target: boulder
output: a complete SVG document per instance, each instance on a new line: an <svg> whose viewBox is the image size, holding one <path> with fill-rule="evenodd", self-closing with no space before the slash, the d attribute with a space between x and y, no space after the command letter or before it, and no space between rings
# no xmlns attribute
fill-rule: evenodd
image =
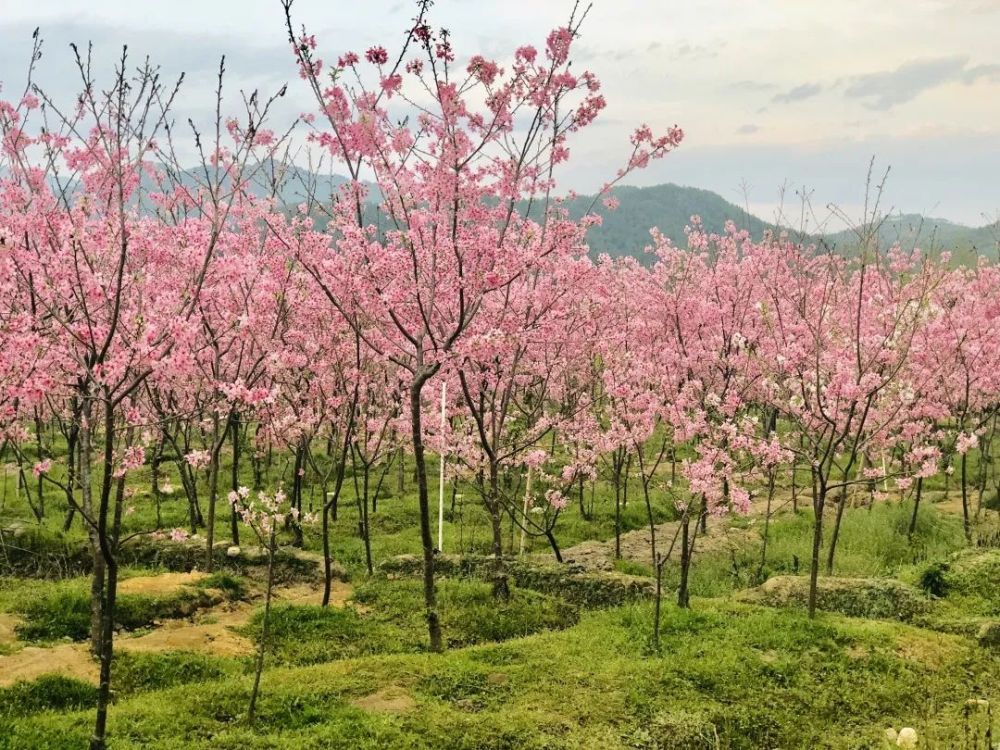
<svg viewBox="0 0 1000 750"><path fill-rule="evenodd" d="M977 638L979 645L985 648L1000 649L1000 621L986 622L980 627Z"/></svg>
<svg viewBox="0 0 1000 750"><path fill-rule="evenodd" d="M817 606L819 610L855 617L890 619L909 621L928 611L931 602L917 589L894 579L822 577L818 581ZM739 598L744 601L776 607L804 607L808 605L809 579L804 576L778 576L770 579L759 587L742 593Z"/></svg>
<svg viewBox="0 0 1000 750"><path fill-rule="evenodd" d="M575 604L592 608L616 606L628 601L655 596L655 581L649 577L634 576L612 571L588 571L578 565L544 562L529 558L504 558L503 571L519 587L559 596ZM494 562L493 557L478 555L463 556L451 555L438 555L435 560L435 571L442 576L488 580L492 574ZM417 555L401 555L382 561L380 571L389 578L418 576L423 572L423 559Z"/></svg>

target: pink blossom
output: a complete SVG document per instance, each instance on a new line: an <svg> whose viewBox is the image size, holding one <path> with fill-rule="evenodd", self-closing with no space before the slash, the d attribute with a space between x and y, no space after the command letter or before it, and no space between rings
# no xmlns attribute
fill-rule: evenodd
<svg viewBox="0 0 1000 750"><path fill-rule="evenodd" d="M365 51L365 57L367 61L373 64L382 65L388 63L388 54L385 48L381 46L374 46Z"/></svg>

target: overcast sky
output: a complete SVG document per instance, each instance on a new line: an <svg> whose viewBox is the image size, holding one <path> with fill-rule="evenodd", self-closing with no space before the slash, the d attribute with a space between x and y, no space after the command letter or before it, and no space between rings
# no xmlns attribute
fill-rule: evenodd
<svg viewBox="0 0 1000 750"><path fill-rule="evenodd" d="M771 219L784 184L790 205L801 186L812 191L814 204L836 203L853 212L861 201L869 158L893 169L886 194L890 207L976 225L998 218L1000 195L1000 0L594 0L575 59L603 78L608 106L599 122L573 144L574 166L564 177L565 186L591 191L615 172L626 152L628 132L643 121L658 129L677 123L688 134L681 149L636 178L636 184L674 182L713 190L741 205L747 194L752 210ZM290 94L279 116L288 120L313 107L285 44L279 0L86 0L0 0L0 79L10 91L22 84L33 28L40 25L46 48L36 79L56 96L71 97L74 89L68 42L91 42L106 75L123 42L137 55L148 53L166 74L188 74L177 115L208 121L219 54L226 53L231 87L270 91L289 81ZM572 0L437 0L431 20L450 29L459 55L481 53L503 59L515 47L528 41L541 46L548 29L565 22ZM325 59L378 42L393 47L413 14L412 2L398 0L296 0L296 17L317 35Z"/></svg>

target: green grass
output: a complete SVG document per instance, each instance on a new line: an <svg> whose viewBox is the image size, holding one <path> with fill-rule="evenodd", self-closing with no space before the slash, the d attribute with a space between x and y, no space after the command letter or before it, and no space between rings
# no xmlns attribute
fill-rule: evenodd
<svg viewBox="0 0 1000 750"><path fill-rule="evenodd" d="M427 638L421 586L417 581L388 581L376 579L356 590L354 601L361 605L359 609L279 604L272 608L268 646L272 663L304 665L366 655L425 651ZM444 580L437 589L443 628L449 647L457 647L488 642L499 642L545 630L570 627L578 620L578 609L558 598L526 590L513 589L510 602L498 603L493 599L490 585L477 581ZM249 624L240 629L241 633L259 643L262 612L258 610Z"/></svg>
<svg viewBox="0 0 1000 750"><path fill-rule="evenodd" d="M48 642L63 639L82 641L90 637L90 577L81 577L57 581L10 578L0 579L0 610L20 615L25 621L16 627L19 638L29 642ZM230 598L241 598L247 594L245 584L237 577L227 574L218 574L201 581L199 586L165 594L121 594L117 597L116 624L128 631L147 627L157 620L184 615L204 599L203 589L218 588Z"/></svg>
<svg viewBox="0 0 1000 750"><path fill-rule="evenodd" d="M650 647L652 608L648 603L582 613L557 597L516 588L511 602L498 605L484 581L439 580L439 606L448 652L429 655L420 582L367 577L350 480L331 534L334 557L347 568L356 586L354 606L342 609L276 604L257 726L247 727L244 717L251 679L250 660L187 654L121 654L116 659L111 748L289 748L384 748L681 750L727 748L878 748L886 726L914 725L921 734L921 749L962 748L964 700L977 695L1000 701L1000 658L976 645L970 623L1000 615L994 563L967 565L961 521L925 502L913 540L906 535L912 505L895 501L846 511L834 574L892 578L936 588L935 612L921 623L953 634L888 622L824 615L811 622L801 612L733 603L731 594L756 583L761 544L751 536L734 549L697 550L691 574L694 610L678 610L670 603L679 577L676 560L665 566L661 649ZM93 688L68 679L46 678L0 690L0 750L86 747L92 719ZM23 614L29 635L39 640L87 637L89 578L60 580L0 578L0 611ZM415 497L409 476L406 491L383 497L371 519L375 560L420 550ZM764 576L807 572L813 517L807 505L798 515L782 514L772 522ZM54 559L86 541L78 524L63 536L57 493L46 499L51 515L37 527L7 493L0 524L20 517L28 559ZM473 489L463 484L464 503L445 514L446 552L488 553L490 528ZM589 518L582 517L575 496L555 529L563 549L586 539L612 539L614 532L613 494L602 480ZM163 616L177 602L121 597L120 623L134 628ZM412 699L415 709L397 714L362 710L351 702L389 688ZM153 520L147 477L139 472L135 513L127 517L128 532L149 528ZM247 583L224 570L199 583L238 599L247 596ZM624 531L646 527L645 509L634 483L623 516ZM179 494L163 503L164 526L185 526L186 502ZM676 515L668 497L660 492L653 499L657 522ZM651 573L647 562L619 561L615 569L635 576ZM760 528L761 519L712 519L709 523ZM228 510L220 503L219 538L228 535ZM259 611L243 631L251 639L259 638ZM316 529L306 529L306 548L319 550ZM519 533L505 525L504 540L516 550ZM530 539L530 551L550 554L545 540Z"/></svg>
<svg viewBox="0 0 1000 750"><path fill-rule="evenodd" d="M251 677L232 677L146 693L120 701L111 712L112 748L318 748L322 747L515 749L604 748L876 748L885 726L914 725L930 748L961 747L963 702L976 694L998 699L999 661L961 637L933 634L887 622L874 623L829 616L810 621L800 614L699 599L693 612L664 608L663 650L652 655L646 647L652 609L645 604L585 615L576 627L497 644L452 650L443 655L417 654L367 657L305 667L277 668L265 673L259 723L252 729L242 721ZM1 748L79 748L88 734L88 711L18 717L0 743ZM350 703L389 685L414 699L416 709L400 715L364 711Z"/></svg>

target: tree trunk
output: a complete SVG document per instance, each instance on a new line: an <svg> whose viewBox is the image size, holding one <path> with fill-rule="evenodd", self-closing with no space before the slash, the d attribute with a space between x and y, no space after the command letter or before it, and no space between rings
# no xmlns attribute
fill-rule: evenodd
<svg viewBox="0 0 1000 750"><path fill-rule="evenodd" d="M363 493L359 498L359 509L360 529L365 550L367 571L369 575L373 575L373 563L371 547L369 520L369 511L368 500L369 496L370 468L366 463L363 470Z"/></svg>
<svg viewBox="0 0 1000 750"><path fill-rule="evenodd" d="M235 493L239 488L239 469L241 453L240 426L239 413L234 411L231 416L230 424L232 445L231 490ZM234 508L230 508L230 531L232 544L236 546L240 545L238 518Z"/></svg>
<svg viewBox="0 0 1000 750"><path fill-rule="evenodd" d="M835 555L843 516L845 511L847 500L847 476L844 477L845 484L841 489L834 526L831 537L826 564L827 575L832 575L834 567Z"/></svg>
<svg viewBox="0 0 1000 750"><path fill-rule="evenodd" d="M272 526L269 544L267 582L264 612L263 611L261 638L255 666L255 677L248 709L248 723L253 724L255 720L255 713L260 683L264 665L264 661L269 631L269 622L274 576L275 537L276 531Z"/></svg>
<svg viewBox="0 0 1000 750"><path fill-rule="evenodd" d="M615 560L621 560L621 491L620 482L616 479L614 488L615 492Z"/></svg>
<svg viewBox="0 0 1000 750"><path fill-rule="evenodd" d="M914 505L913 510L908 529L908 538L911 540L915 532L917 524L919 507L922 495L922 487L923 477L918 477L916 483Z"/></svg>
<svg viewBox="0 0 1000 750"><path fill-rule="evenodd" d="M546 528L544 533L552 549L557 562L562 563L564 562L558 545L553 532L550 528Z"/></svg>
<svg viewBox="0 0 1000 750"><path fill-rule="evenodd" d="M652 638L652 645L654 650L658 651L660 646L659 638L660 634L661 609L662 605L662 576L665 560L661 555L657 555L655 562L655 579L656 583L655 590L654 613L654 618Z"/></svg>
<svg viewBox="0 0 1000 750"><path fill-rule="evenodd" d="M292 546L299 548L304 548L304 539L302 527L300 521L302 509L302 495L304 464L305 446L303 439L296 447L295 451L294 472L291 505L298 512L298 516L290 514L289 518L293 536Z"/></svg>
<svg viewBox="0 0 1000 750"><path fill-rule="evenodd" d="M213 410L212 419L211 456L210 461L208 483L208 514L206 526L206 558L205 562L206 572L211 573L213 569L213 562L215 522L218 493L221 438L220 433L220 419L217 411Z"/></svg>
<svg viewBox="0 0 1000 750"><path fill-rule="evenodd" d="M820 557L823 538L823 518L825 502L825 486L821 484L817 487L817 479L813 469L813 489L814 529L810 569L810 580L808 604L809 619L814 619L816 611Z"/></svg>
<svg viewBox="0 0 1000 750"><path fill-rule="evenodd" d="M961 486L961 493L963 517L963 527L966 538L968 542L972 542L972 532L970 518L970 513L968 495L967 470L967 453L963 453L960 460Z"/></svg>
<svg viewBox="0 0 1000 750"><path fill-rule="evenodd" d="M680 580L678 589L677 606L686 609L690 607L689 582L690 556L689 538L690 534L690 518L688 509L686 509L681 520L681 543Z"/></svg>
<svg viewBox="0 0 1000 750"><path fill-rule="evenodd" d="M422 373L416 375L409 393L412 440L417 483L420 518L420 527L424 566L423 577L424 596L428 628L430 650L436 652L444 650L436 599L436 590L434 576L435 552L431 531L429 496L422 430L421 400L422 388L428 377Z"/></svg>
<svg viewBox="0 0 1000 750"><path fill-rule="evenodd" d="M75 496L75 489L77 481L77 460L79 429L75 406L73 410L74 421L69 430L67 437L67 479L66 484L67 514L63 526L64 534L70 530L75 514L76 507Z"/></svg>
<svg viewBox="0 0 1000 750"><path fill-rule="evenodd" d="M116 483L116 493L111 529L107 528L113 478L114 444L115 435L113 406L109 395L105 394L104 411L105 433L104 437L103 462L100 502L97 518L98 529L97 534L101 553L106 569L106 575L101 627L100 672L96 719L90 745L90 750L106 750L106 736L107 714L111 699L111 684L113 653L114 623L117 590L118 566L116 557L119 531L121 523L125 477L120 477Z"/></svg>
<svg viewBox="0 0 1000 750"><path fill-rule="evenodd" d="M98 537L98 531L89 524L86 524L93 560L93 568L90 592L90 649L93 656L100 657L103 642L102 631L106 569ZM80 478L83 510L87 517L93 518L93 495L91 471L92 461L92 428L91 424L92 410L88 399L83 410L81 433L81 455Z"/></svg>

